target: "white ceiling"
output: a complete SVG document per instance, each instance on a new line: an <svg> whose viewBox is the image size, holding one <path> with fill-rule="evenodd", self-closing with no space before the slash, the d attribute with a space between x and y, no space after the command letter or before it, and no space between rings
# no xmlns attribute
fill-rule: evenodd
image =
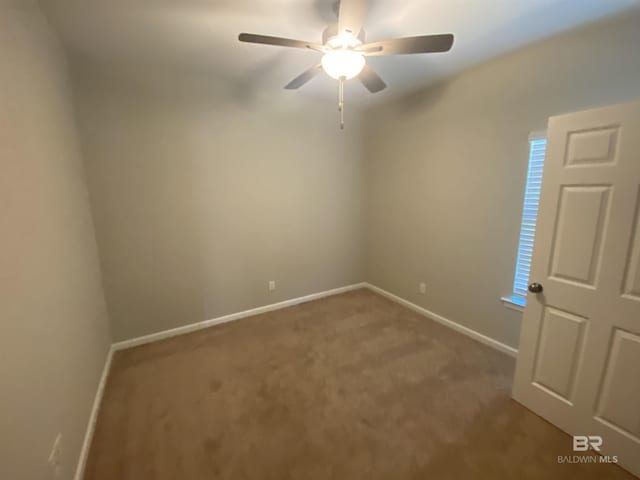
<svg viewBox="0 0 640 480"><path fill-rule="evenodd" d="M323 29L335 19L330 0L43 0L43 5L70 52L105 62L122 62L131 64L158 63L173 69L194 69L212 73L231 82L256 82L268 89L281 89L289 80L320 60L317 52L239 43L236 36L241 32L261 33L317 41ZM523 45L604 17L639 6L639 0L370 0L370 10L365 26L369 40L433 33L455 33L455 45L450 53L370 58L369 62L387 82L390 88L376 96L381 98L426 84ZM323 74L297 92L286 92L292 95L336 96L336 83ZM359 100L375 100L354 80L348 93Z"/></svg>

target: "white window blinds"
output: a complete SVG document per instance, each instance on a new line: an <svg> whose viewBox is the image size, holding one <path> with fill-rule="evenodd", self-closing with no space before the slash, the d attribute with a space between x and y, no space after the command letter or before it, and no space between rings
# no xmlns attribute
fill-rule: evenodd
<svg viewBox="0 0 640 480"><path fill-rule="evenodd" d="M530 137L530 147L529 162L524 201L523 211L514 282L512 302L522 306L526 306L526 298L529 280L537 216L538 212L544 163L547 141L545 137L539 135Z"/></svg>

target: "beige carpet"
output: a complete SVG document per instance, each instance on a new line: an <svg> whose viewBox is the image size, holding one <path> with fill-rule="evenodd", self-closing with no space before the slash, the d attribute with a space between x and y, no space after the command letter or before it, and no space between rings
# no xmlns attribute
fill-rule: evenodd
<svg viewBox="0 0 640 480"><path fill-rule="evenodd" d="M572 455L571 438L510 399L514 360L366 290L360 290L218 326L188 335L120 352L115 357L98 421L86 471L86 480L195 480L228 479L266 480L445 479L543 479L634 479L631 475L614 465L558 465L558 455Z"/></svg>

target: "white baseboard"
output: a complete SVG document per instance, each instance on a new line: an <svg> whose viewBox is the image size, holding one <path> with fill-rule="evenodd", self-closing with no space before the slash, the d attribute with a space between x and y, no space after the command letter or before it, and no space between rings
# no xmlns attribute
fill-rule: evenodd
<svg viewBox="0 0 640 480"><path fill-rule="evenodd" d="M400 297L369 283L365 283L365 287L387 298L435 321L486 345L513 357L517 357L518 350L512 347L480 333L426 309Z"/></svg>
<svg viewBox="0 0 640 480"><path fill-rule="evenodd" d="M112 344L109 349L95 396L80 454L74 477L74 480L82 480L84 473L93 436L99 411L111 365L114 349Z"/></svg>
<svg viewBox="0 0 640 480"><path fill-rule="evenodd" d="M312 294L268 305L199 322L167 330L122 341L113 344L113 349L117 351L177 336L207 328L216 325L288 307L357 289L366 287L366 283L358 283L330 290Z"/></svg>

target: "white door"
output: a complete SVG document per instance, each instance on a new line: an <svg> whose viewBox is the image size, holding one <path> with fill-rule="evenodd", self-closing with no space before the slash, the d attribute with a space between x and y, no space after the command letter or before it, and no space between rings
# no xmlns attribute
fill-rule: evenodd
<svg viewBox="0 0 640 480"><path fill-rule="evenodd" d="M618 456L621 465L640 477L640 102L550 118L547 149L531 271L531 281L542 285L542 292L528 294L522 329L513 394L516 400L570 434L602 437L601 455Z"/></svg>

